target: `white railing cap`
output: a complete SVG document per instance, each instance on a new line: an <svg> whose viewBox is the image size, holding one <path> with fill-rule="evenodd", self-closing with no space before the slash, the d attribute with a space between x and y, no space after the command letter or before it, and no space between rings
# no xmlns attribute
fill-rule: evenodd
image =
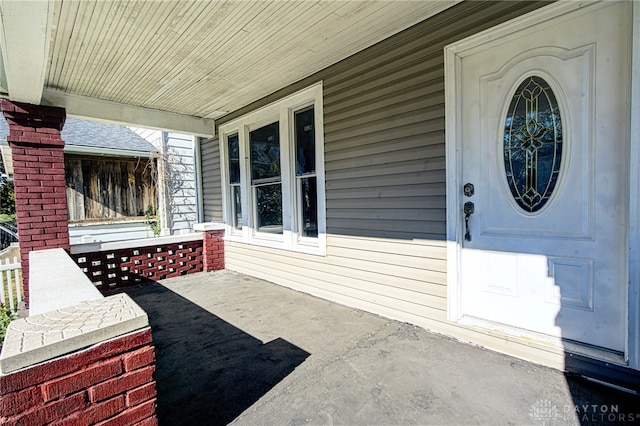
<svg viewBox="0 0 640 426"><path fill-rule="evenodd" d="M34 315L52 311L86 301L102 299L102 294L63 249L58 248L29 252L29 309L30 315Z"/></svg>
<svg viewBox="0 0 640 426"><path fill-rule="evenodd" d="M109 242L102 242L84 243L71 245L70 252L73 254L77 254L115 250L140 248L143 247L156 246L201 240L204 238L201 233L184 234L167 236L162 236L140 239Z"/></svg>
<svg viewBox="0 0 640 426"><path fill-rule="evenodd" d="M194 230L197 231L202 231L221 230L225 230L227 226L223 223L213 222L203 222L205 223L200 223L194 224Z"/></svg>
<svg viewBox="0 0 640 426"><path fill-rule="evenodd" d="M9 325L0 357L0 373L4 374L58 357L148 327L149 323L146 313L127 294L119 294L110 297L84 302L56 310L12 321Z"/></svg>

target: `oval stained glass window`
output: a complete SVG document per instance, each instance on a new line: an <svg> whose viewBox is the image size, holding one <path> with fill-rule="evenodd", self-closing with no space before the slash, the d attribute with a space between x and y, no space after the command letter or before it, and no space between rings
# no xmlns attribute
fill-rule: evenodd
<svg viewBox="0 0 640 426"><path fill-rule="evenodd" d="M541 209L550 198L557 183L560 171L563 141L562 124L559 107L555 96L549 84L542 77L532 76L526 78L517 88L510 103L505 123L503 152L507 181L513 197L519 206L527 212L535 212Z"/></svg>

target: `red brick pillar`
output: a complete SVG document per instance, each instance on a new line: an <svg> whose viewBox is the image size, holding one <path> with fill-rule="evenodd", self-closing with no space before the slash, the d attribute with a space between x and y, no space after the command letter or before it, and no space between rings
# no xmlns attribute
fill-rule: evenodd
<svg viewBox="0 0 640 426"><path fill-rule="evenodd" d="M61 137L61 132L66 116L65 110L61 108L42 106L14 102L5 99L1 101L2 112L7 121L10 133L7 139L12 151L17 220L25 300L28 305L29 251L54 248L69 249L68 212L67 206L63 149L65 144Z"/></svg>
<svg viewBox="0 0 640 426"><path fill-rule="evenodd" d="M64 355L0 375L0 425L7 426L55 424L61 426L98 424L103 425L157 425L156 410L156 383L152 376L155 370L155 355L150 328L145 328Z"/></svg>
<svg viewBox="0 0 640 426"><path fill-rule="evenodd" d="M224 225L209 223L202 223L194 225L194 229L199 232L203 233L203 271L207 272L225 269L224 252Z"/></svg>

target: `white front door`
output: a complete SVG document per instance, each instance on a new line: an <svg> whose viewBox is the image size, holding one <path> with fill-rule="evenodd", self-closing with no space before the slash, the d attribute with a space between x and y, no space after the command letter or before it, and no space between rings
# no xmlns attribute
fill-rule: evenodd
<svg viewBox="0 0 640 426"><path fill-rule="evenodd" d="M459 209L473 205L473 213L459 216L459 225L463 230L459 249L460 309L463 316L512 332L562 338L623 353L625 342L627 271L627 165L629 105L631 5L623 2L591 5L535 23L491 41L490 47L464 52L459 63L459 145L462 150L457 172L459 185L472 184L474 190L459 195Z"/></svg>

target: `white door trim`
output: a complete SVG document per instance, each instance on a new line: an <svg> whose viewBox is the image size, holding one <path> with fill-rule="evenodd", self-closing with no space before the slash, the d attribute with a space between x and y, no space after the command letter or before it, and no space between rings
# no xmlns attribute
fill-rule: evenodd
<svg viewBox="0 0 640 426"><path fill-rule="evenodd" d="M462 235L462 188L461 175L462 171L461 108L461 94L458 89L461 85L461 60L480 48L489 49L500 43L503 37L531 27L545 21L582 8L589 9L606 6L606 2L593 3L573 2L558 2L489 29L445 47L444 53L445 67L446 159L447 181L446 187L447 205L447 274L448 320L456 322L462 319L460 273L460 262ZM640 181L640 140L640 77L640 15L640 5L633 4L633 44L631 110L631 122L629 161L629 247L628 274L629 278L626 357L629 366L640 370L640 222L640 186L632 184Z"/></svg>
<svg viewBox="0 0 640 426"><path fill-rule="evenodd" d="M630 144L629 167L629 216L628 220L629 226L629 263L628 324L627 361L630 367L640 371L640 185L637 185L640 181L640 148L640 4L633 2L632 55L631 90Z"/></svg>

